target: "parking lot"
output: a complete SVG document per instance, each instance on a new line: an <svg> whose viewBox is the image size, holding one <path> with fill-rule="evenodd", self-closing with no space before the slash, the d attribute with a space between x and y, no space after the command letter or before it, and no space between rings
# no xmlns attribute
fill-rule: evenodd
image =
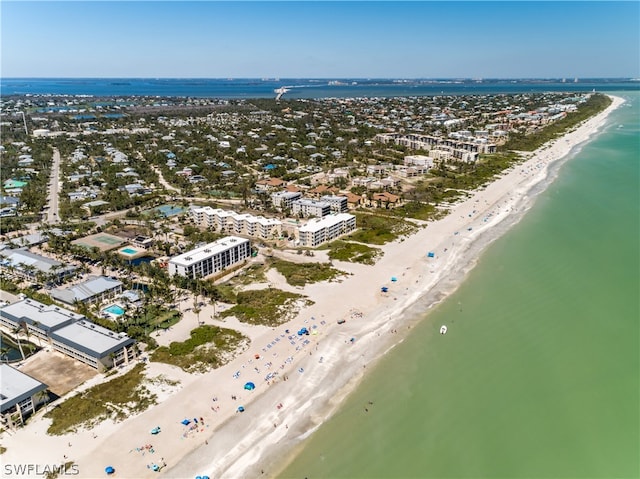
<svg viewBox="0 0 640 479"><path fill-rule="evenodd" d="M61 396L98 374L96 370L91 367L55 351L42 350L27 360L19 370L48 385L50 391L58 396Z"/></svg>

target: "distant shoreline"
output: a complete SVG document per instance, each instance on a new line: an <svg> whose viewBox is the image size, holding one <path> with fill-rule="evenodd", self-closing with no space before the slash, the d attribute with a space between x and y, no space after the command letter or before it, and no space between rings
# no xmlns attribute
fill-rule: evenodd
<svg viewBox="0 0 640 479"><path fill-rule="evenodd" d="M378 97L504 94L559 92L607 92L640 89L640 81L632 79L578 79L577 84L573 80L551 79L369 79L348 78L306 79L286 78L276 79L136 78L1 78L0 89L2 98L14 96L64 96L104 98L130 97L197 98L249 100L254 99L275 98L274 90L285 87L289 90L284 98L290 100L341 97Z"/></svg>

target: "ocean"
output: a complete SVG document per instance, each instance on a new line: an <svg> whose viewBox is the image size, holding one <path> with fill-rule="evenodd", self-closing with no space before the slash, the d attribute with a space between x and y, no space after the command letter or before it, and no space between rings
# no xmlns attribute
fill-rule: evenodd
<svg viewBox="0 0 640 479"><path fill-rule="evenodd" d="M560 166L554 181L543 191L521 221L490 245L460 287L443 302L421 316L422 320L407 339L382 358L334 416L312 435L279 478L640 478L640 360L639 351L640 325L640 93L616 92L628 101L610 116L606 127ZM445 337L438 333L441 324L449 325Z"/></svg>
<svg viewBox="0 0 640 479"><path fill-rule="evenodd" d="M428 80L348 79L331 80L325 79L170 79L62 78L0 78L0 96L21 95L87 95L97 97L126 96L189 97L199 98L212 97L224 99L275 98L274 90L284 87L289 90L282 99L300 99L321 98L417 96L444 95L479 95L544 92L548 91L583 92L595 90L600 92L617 91L637 91L640 87L640 82L620 79L583 79L563 81L559 79L539 80L500 80L496 79L472 80L432 79Z"/></svg>

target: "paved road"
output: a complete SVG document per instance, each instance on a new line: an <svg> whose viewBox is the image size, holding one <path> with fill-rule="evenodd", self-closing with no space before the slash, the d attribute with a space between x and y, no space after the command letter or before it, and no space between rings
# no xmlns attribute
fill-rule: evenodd
<svg viewBox="0 0 640 479"><path fill-rule="evenodd" d="M48 199L47 204L48 206L46 222L50 224L54 224L59 222L59 210L60 176L60 163L61 159L59 151L54 148L53 161L48 191Z"/></svg>

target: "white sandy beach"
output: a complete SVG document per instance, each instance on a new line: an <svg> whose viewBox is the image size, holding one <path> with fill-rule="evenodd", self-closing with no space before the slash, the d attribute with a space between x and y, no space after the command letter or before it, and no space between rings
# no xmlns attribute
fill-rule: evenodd
<svg viewBox="0 0 640 479"><path fill-rule="evenodd" d="M561 138L528 155L528 159L454 207L446 218L429 224L411 237L383 246L384 256L373 266L334 262L334 266L348 273L338 282L313 284L302 289L289 287L277 273L267 275L271 286L305 294L315 303L303 309L293 321L277 328L247 326L232 318L222 322L213 318L213 306L204 307L199 320L239 330L251 338L251 346L229 364L205 374L189 375L176 368L154 363L149 366L149 375L181 380L178 387L156 386L160 403L144 413L117 424L108 421L91 430L57 438L45 435L49 422L41 414L25 428L3 439L3 477L43 477L34 473L8 476L6 464L59 464L66 459L75 461L81 478L106 477L105 466L114 467L118 478L193 478L197 475L232 479L276 476L284 459L339 406L341 402L382 354L401 341L417 316L406 312L413 305L435 304L457 287L477 260L483 248L521 218L537 193L550 182L556 167L605 124L607 115L624 101L615 96L608 109ZM198 322L193 313L186 313L183 321L156 339L162 344L185 339ZM249 380L257 386L252 392L242 388ZM312 334L299 336L295 332L306 326ZM151 436L150 430L159 425L163 432ZM166 464L159 473L148 466ZM185 417L193 421L188 427L180 423ZM381 293L380 286L388 286L389 292ZM434 258L426 257L429 251L436 253ZM246 411L236 412L241 404ZM192 430L195 417L199 424ZM337 319L347 319L339 326Z"/></svg>

